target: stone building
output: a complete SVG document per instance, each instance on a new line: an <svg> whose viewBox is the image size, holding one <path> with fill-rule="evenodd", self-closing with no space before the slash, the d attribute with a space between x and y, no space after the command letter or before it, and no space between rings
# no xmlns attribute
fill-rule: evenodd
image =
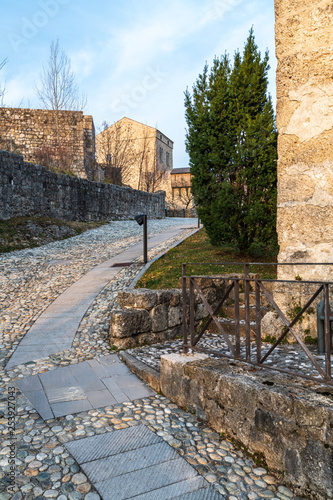
<svg viewBox="0 0 333 500"><path fill-rule="evenodd" d="M95 166L95 131L92 116L85 116L82 111L58 111L35 109L11 108L0 108L0 148L22 155L25 160L30 162L47 164L48 157L55 157L65 165L67 170L81 178L92 179Z"/></svg>
<svg viewBox="0 0 333 500"><path fill-rule="evenodd" d="M97 162L104 167L106 179L111 178L118 173L118 182L136 189L153 192L165 190L168 204L172 195L170 174L173 167L173 142L156 128L141 123L125 117L104 130L96 136Z"/></svg>
<svg viewBox="0 0 333 500"><path fill-rule="evenodd" d="M183 168L177 168L172 170L171 175L172 202L173 207L176 209L188 209L193 208L194 204L193 196L191 192L191 180L192 176L189 167L185 167Z"/></svg>

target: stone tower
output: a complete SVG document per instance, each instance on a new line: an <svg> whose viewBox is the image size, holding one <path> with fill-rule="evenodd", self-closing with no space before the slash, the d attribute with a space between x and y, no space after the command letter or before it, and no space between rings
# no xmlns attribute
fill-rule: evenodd
<svg viewBox="0 0 333 500"><path fill-rule="evenodd" d="M333 12L332 0L275 0L276 28L276 53L278 61L277 74L277 125L279 133L278 144L278 197L277 228L280 247L279 262L333 262ZM298 273L304 279L333 279L333 265L330 274L327 266L320 268L301 266L293 267L280 267L279 279L294 279Z"/></svg>

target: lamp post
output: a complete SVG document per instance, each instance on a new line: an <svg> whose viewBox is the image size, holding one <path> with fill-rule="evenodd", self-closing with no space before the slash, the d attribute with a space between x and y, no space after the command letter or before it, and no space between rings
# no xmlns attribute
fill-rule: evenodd
<svg viewBox="0 0 333 500"><path fill-rule="evenodd" d="M142 224L143 226L143 250L144 264L147 264L148 260L147 255L147 246L148 248L147 241L147 216L146 214L142 214L135 217L136 222L141 226Z"/></svg>

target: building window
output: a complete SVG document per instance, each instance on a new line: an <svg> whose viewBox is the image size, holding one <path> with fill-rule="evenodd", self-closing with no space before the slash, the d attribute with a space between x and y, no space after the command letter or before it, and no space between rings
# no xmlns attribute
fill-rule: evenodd
<svg viewBox="0 0 333 500"><path fill-rule="evenodd" d="M170 165L170 153L168 152L166 152L166 163L169 168Z"/></svg>
<svg viewBox="0 0 333 500"><path fill-rule="evenodd" d="M113 156L111 152L110 154L106 154L106 161L108 164L112 163Z"/></svg>
<svg viewBox="0 0 333 500"><path fill-rule="evenodd" d="M164 139L163 138L162 134L160 134L160 140Z"/></svg>
<svg viewBox="0 0 333 500"><path fill-rule="evenodd" d="M161 146L159 149L159 158L160 162L163 162L163 149Z"/></svg>

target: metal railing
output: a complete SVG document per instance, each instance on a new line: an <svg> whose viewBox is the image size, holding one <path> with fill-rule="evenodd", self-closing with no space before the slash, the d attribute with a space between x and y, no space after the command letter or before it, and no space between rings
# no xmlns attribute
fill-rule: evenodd
<svg viewBox="0 0 333 500"><path fill-rule="evenodd" d="M183 325L183 352L187 353L189 349L245 362L249 364L266 368L327 384L332 385L331 362L330 299L330 288L333 284L331 281L262 279L258 277L251 277L249 273L250 266L279 266L283 265L296 266L333 266L329 263L314 264L310 263L285 263L281 264L271 263L224 263L188 263L182 265ZM324 315L326 352L325 353L325 367L322 368L298 333L293 328L311 306L320 293L323 293L325 304ZM211 265L218 266L243 265L244 275L240 276L225 275L225 279L230 283L226 288L222 298L214 308L210 305L198 283L198 279L207 278L214 280L222 280L224 275L187 275L187 269L188 265L195 266ZM290 331L294 338L311 362L319 376L314 376L265 364L267 360L285 338ZM290 322L275 301L272 294L267 288L266 283L297 284L311 284L316 289L304 306L299 311ZM272 308L285 325L281 334L267 352L262 355L261 323L261 298L262 294L266 299ZM227 345L229 353L200 347L198 343L213 322ZM225 331L218 317L219 312L233 290L234 296L234 314L235 318L234 333L234 343L229 337L233 337ZM240 312L240 282L244 282L245 326L245 357L241 357ZM203 326L197 331L195 325L195 290L208 312L208 318ZM256 354L252 356L253 346L251 340L250 311L250 288L251 282L254 286L255 296L255 348Z"/></svg>

